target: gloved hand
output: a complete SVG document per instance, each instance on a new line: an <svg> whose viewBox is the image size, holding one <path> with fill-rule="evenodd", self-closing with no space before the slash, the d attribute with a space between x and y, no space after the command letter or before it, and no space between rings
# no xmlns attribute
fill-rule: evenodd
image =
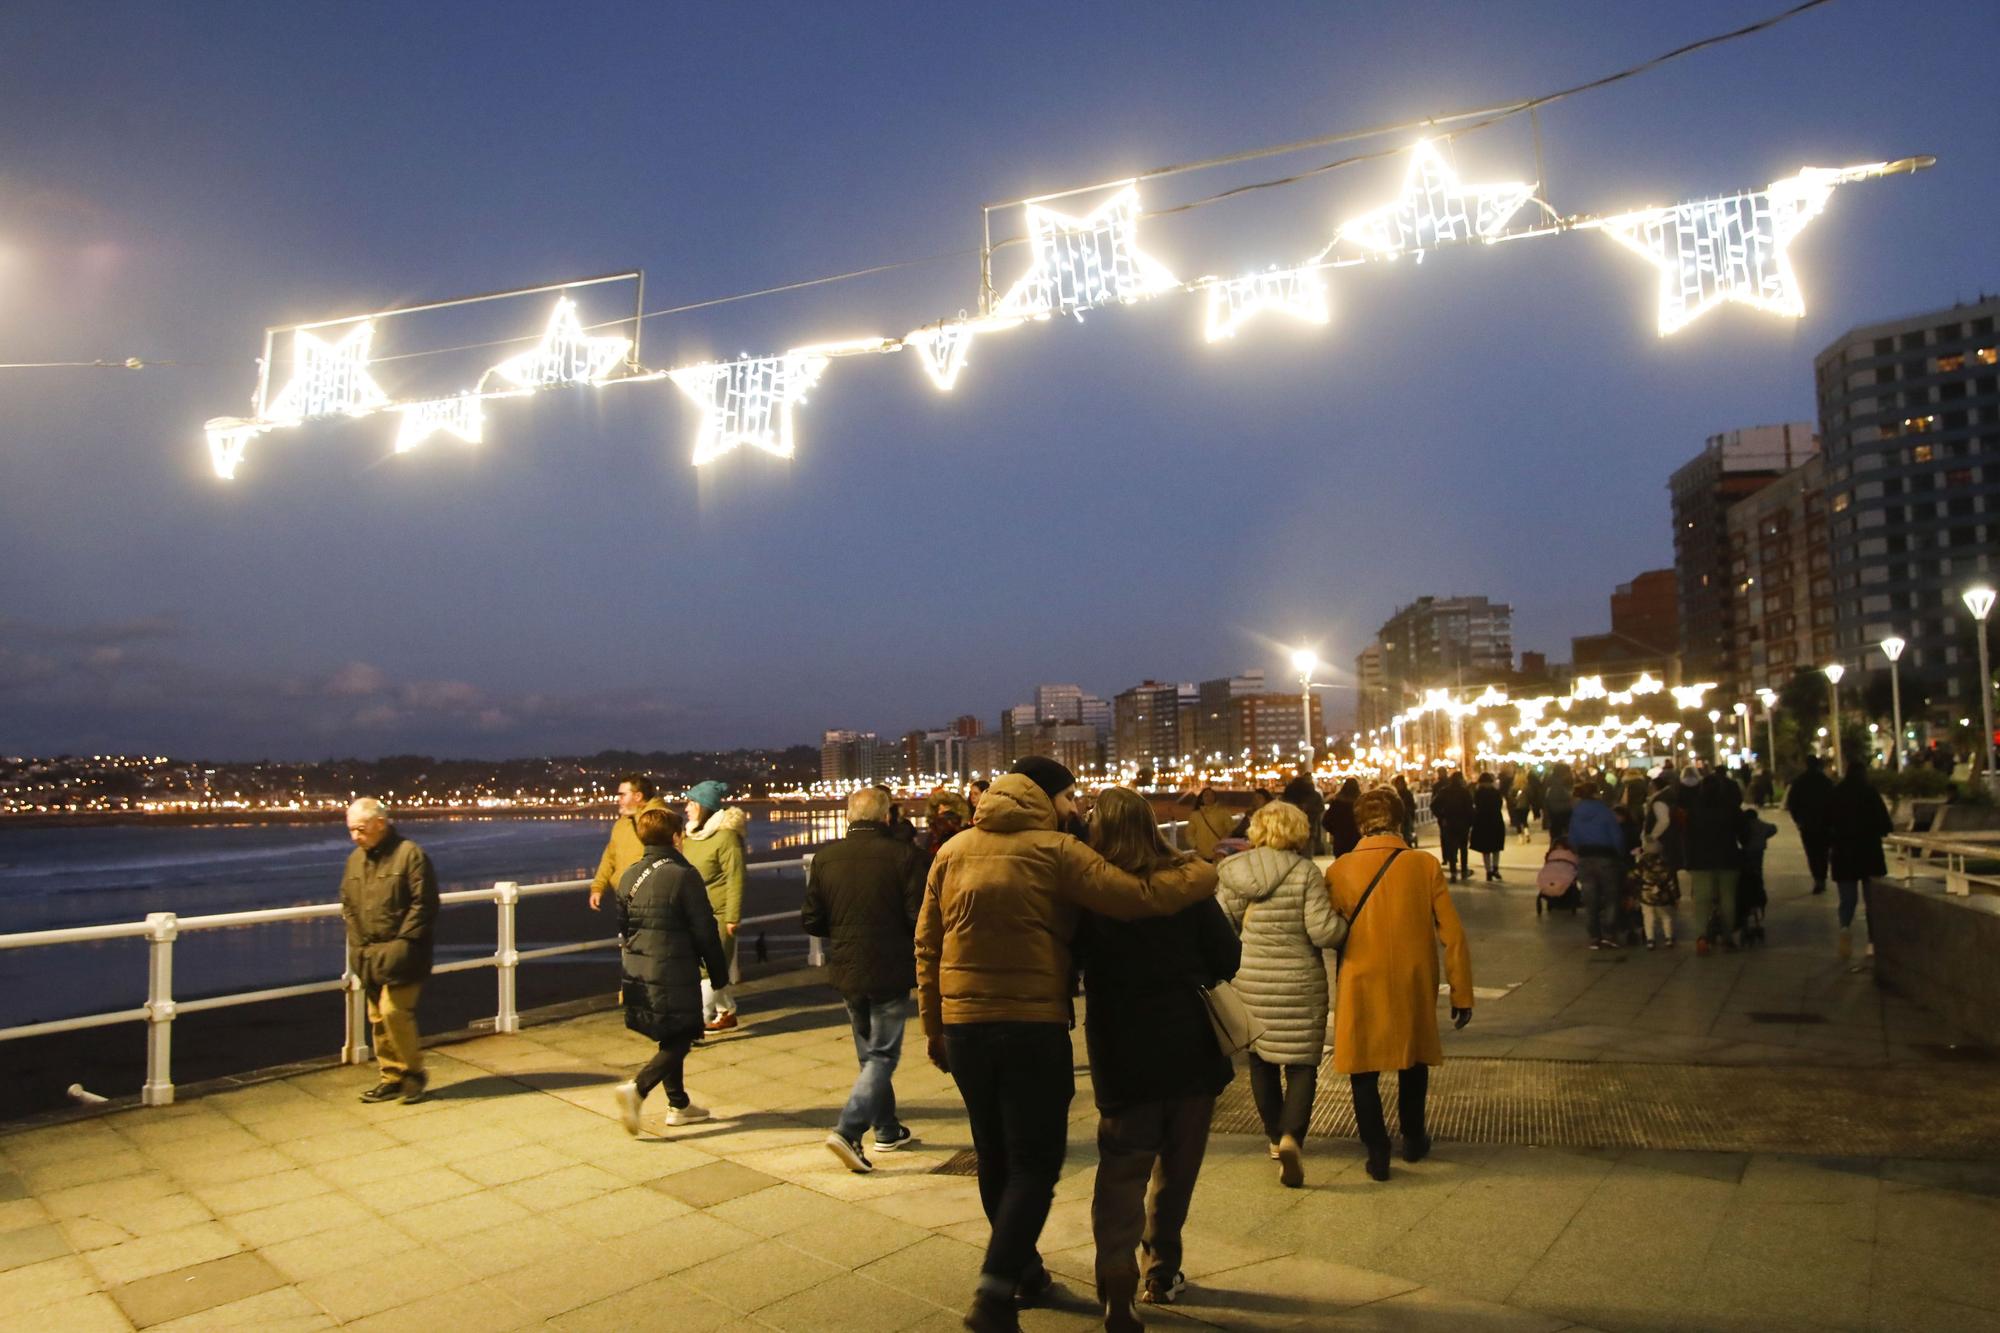
<svg viewBox="0 0 2000 1333"><path fill-rule="evenodd" d="M932 1064L942 1072L950 1073L949 1061L944 1037L940 1035L927 1037L927 1054Z"/></svg>
<svg viewBox="0 0 2000 1333"><path fill-rule="evenodd" d="M1472 1009L1452 1007L1453 1029L1462 1029L1470 1020L1472 1016Z"/></svg>

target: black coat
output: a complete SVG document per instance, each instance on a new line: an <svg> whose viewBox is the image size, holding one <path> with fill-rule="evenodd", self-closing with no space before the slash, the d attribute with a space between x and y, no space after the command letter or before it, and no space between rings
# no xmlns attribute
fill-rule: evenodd
<svg viewBox="0 0 2000 1333"><path fill-rule="evenodd" d="M1472 790L1471 849L1482 853L1497 853L1506 850L1507 823L1504 799L1496 785L1482 784Z"/></svg>
<svg viewBox="0 0 2000 1333"><path fill-rule="evenodd" d="M729 964L702 876L677 851L649 846L642 858L622 874L615 899L621 942L621 994L627 1028L658 1041L699 1036L703 1030L700 980L703 966L715 987L728 985Z"/></svg>
<svg viewBox="0 0 2000 1333"><path fill-rule="evenodd" d="M1740 791L1727 779L1711 774L1694 792L1688 804L1688 819L1685 842L1686 854L1685 868L1691 871L1741 870L1743 848Z"/></svg>
<svg viewBox="0 0 2000 1333"><path fill-rule="evenodd" d="M883 824L863 821L852 824L847 835L814 854L800 918L806 934L827 938L829 981L844 997L884 999L907 995L915 986L914 929L922 901L930 857L893 834Z"/></svg>
<svg viewBox="0 0 2000 1333"><path fill-rule="evenodd" d="M1829 820L1835 785L1822 769L1808 768L1793 781L1787 794L1785 808L1801 831L1824 831Z"/></svg>
<svg viewBox="0 0 2000 1333"><path fill-rule="evenodd" d="M1469 830L1475 813L1472 794L1463 783L1446 782L1436 787L1433 792L1431 806L1432 815L1441 827Z"/></svg>
<svg viewBox="0 0 2000 1333"><path fill-rule="evenodd" d="M1853 767L1832 790L1828 806L1829 868L1831 877L1837 881L1855 881L1888 874L1882 840L1894 828L1889 811L1881 796L1867 781L1865 770Z"/></svg>
<svg viewBox="0 0 2000 1333"><path fill-rule="evenodd" d="M1344 855L1355 847L1361 838L1355 818L1353 799L1337 797L1328 803L1323 822L1329 841L1328 851L1336 857Z"/></svg>
<svg viewBox="0 0 2000 1333"><path fill-rule="evenodd" d="M1216 1095L1234 1078L1233 1062L1220 1051L1199 988L1233 978L1241 963L1241 944L1222 907L1211 897L1172 915L1121 923L1087 912L1079 925L1076 953L1084 972L1086 1003L1086 1043L1098 1109L1110 1113L1138 1104L1186 1096Z"/></svg>

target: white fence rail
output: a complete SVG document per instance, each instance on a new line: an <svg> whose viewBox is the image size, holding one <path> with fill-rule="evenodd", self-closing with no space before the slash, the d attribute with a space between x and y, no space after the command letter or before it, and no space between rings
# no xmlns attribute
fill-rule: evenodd
<svg viewBox="0 0 2000 1333"><path fill-rule="evenodd" d="M171 1072L172 1024L178 1015L336 991L346 993L342 1063L361 1063L373 1058L360 979L344 970L338 978L183 1001L174 999L174 945L181 934L340 917L341 907L333 903L182 917L170 912L150 913L143 921L0 935L0 951L143 937L148 943L148 998L142 1006L0 1029L0 1041L77 1031L135 1021L148 1024L146 1077L141 1096L144 1105L167 1105L175 1099ZM486 902L496 907L495 952L434 965L433 975L492 967L496 973L495 1031L519 1031L517 972L523 962L618 947L618 939L610 938L522 950L517 947L517 906L522 898L584 891L590 882L582 879L525 885L503 880L488 888L440 893L441 906ZM750 864L750 875L807 868L811 856ZM743 927L798 919L795 910L743 919ZM819 963L817 939L810 948L811 962Z"/></svg>

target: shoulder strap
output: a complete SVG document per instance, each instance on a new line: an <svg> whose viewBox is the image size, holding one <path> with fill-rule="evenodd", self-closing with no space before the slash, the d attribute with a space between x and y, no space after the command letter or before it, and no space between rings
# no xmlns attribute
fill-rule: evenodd
<svg viewBox="0 0 2000 1333"><path fill-rule="evenodd" d="M1387 857L1366 886L1349 920L1350 928L1359 915L1391 864L1406 848L1396 847Z"/></svg>

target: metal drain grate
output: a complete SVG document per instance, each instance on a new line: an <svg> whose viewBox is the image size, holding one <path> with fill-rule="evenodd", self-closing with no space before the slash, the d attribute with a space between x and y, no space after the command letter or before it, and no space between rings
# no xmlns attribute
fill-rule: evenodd
<svg viewBox="0 0 2000 1333"><path fill-rule="evenodd" d="M2000 1078L1959 1065L1949 1068L1860 1069L1683 1065L1463 1058L1432 1070L1427 1112L1429 1132L1443 1140L1536 1146L1793 1153L1840 1157L1891 1156L2000 1160ZM1330 1059L1323 1064L1310 1130L1316 1136L1353 1138L1355 1127L1348 1079L1333 1072ZM1217 1101L1213 1132L1262 1134L1245 1079L1238 1077ZM1382 1094L1392 1130L1396 1120L1393 1074L1383 1076Z"/></svg>
<svg viewBox="0 0 2000 1333"><path fill-rule="evenodd" d="M973 1177L977 1175L978 1158L976 1150L966 1149L955 1153L945 1161L931 1170L930 1174L952 1176Z"/></svg>

